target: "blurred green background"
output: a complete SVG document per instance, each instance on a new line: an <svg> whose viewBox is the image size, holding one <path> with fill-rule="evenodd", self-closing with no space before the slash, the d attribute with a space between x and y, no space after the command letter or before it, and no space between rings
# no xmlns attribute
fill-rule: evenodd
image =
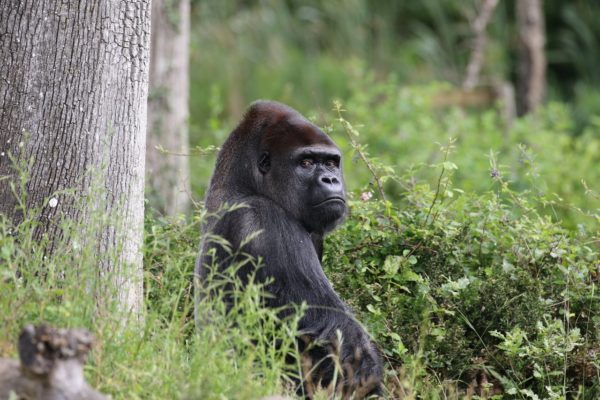
<svg viewBox="0 0 600 400"><path fill-rule="evenodd" d="M221 145L250 102L259 98L276 100L291 105L323 127L331 127L330 133L346 152L346 178L350 189L367 189L372 182L365 167L348 162L354 156L333 110L333 100L339 100L347 112L344 116L361 132L360 142L367 146L369 154L400 173L439 161L439 146L452 137L457 139L455 154L450 157L459 168L453 179L458 188L480 191L490 190L490 154L497 158L498 167L515 188L533 188L556 203L551 213L573 228L583 220L572 206L595 211L599 206L597 196L590 196L590 190L598 192L600 156L600 23L600 5L596 0L543 1L546 24L547 89L544 108L506 127L495 106L471 108L434 107L436 97L441 91L460 86L465 77L473 39L471 24L478 11L479 1L467 0L377 1L359 0L218 0L192 1L192 22L190 122L191 146ZM480 80L481 85L516 81L518 64L518 34L514 0L500 0L489 24ZM214 154L191 157L193 193L202 198L214 164ZM415 174L434 183L436 173L425 169ZM386 188L393 196L396 191L391 181ZM567 199L570 205L557 204Z"/></svg>
<svg viewBox="0 0 600 400"><path fill-rule="evenodd" d="M458 84L462 82L471 48L472 31L469 23L475 18L480 1L468 0L377 1L359 0L215 0L201 1L193 1L192 34L193 45L192 64L192 121L199 137L205 120L216 112L236 119L250 100L262 97L277 99L300 109L331 109L331 98L347 99L352 93L351 82L359 71L372 73L380 80L394 74L402 85L442 80ZM588 114L599 106L600 62L600 6L596 0L544 0L546 22L549 92L549 98L573 102L580 129L587 121ZM489 80L514 79L516 72L516 57L515 0L500 0L488 28L489 40L486 52L483 75ZM214 110L215 96L220 96L225 107L221 110Z"/></svg>

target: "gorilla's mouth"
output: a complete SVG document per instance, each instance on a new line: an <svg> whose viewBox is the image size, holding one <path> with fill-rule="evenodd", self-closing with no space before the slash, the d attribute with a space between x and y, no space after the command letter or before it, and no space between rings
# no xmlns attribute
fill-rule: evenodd
<svg viewBox="0 0 600 400"><path fill-rule="evenodd" d="M334 202L340 202L344 204L345 204L345 199L341 197L337 196L335 196L326 199L314 205L313 206L313 207L317 207L323 205Z"/></svg>

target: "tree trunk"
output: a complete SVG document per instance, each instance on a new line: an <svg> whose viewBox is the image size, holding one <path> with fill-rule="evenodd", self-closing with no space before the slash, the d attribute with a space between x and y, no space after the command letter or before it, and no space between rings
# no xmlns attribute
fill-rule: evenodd
<svg viewBox="0 0 600 400"><path fill-rule="evenodd" d="M42 325L35 327L28 325L22 331L19 337L18 344L20 363L15 360L0 358L0 399L32 399L55 400L107 400L108 398L90 387L85 380L84 373L84 365L85 359L93 343L93 336L86 329L58 329Z"/></svg>
<svg viewBox="0 0 600 400"><path fill-rule="evenodd" d="M544 97L546 82L546 59L544 51L545 41L545 27L544 16L542 6L542 0L517 0L517 21L519 36L519 56L517 93L519 115L523 115L536 109L541 103Z"/></svg>
<svg viewBox="0 0 600 400"><path fill-rule="evenodd" d="M187 156L181 154L188 154L188 54L190 9L189 0L152 0L152 26L150 80L150 90L148 102L148 143L146 154L148 197L152 206L161 212L171 216L188 211L190 200L189 165ZM167 151L161 151L156 148L162 148Z"/></svg>
<svg viewBox="0 0 600 400"><path fill-rule="evenodd" d="M479 77L484 61L484 54L487 41L486 29L492 17L499 0L482 0L480 5L478 14L472 24L472 28L474 36L472 50L467 68L466 77L463 83L463 89L472 89L476 87L479 82Z"/></svg>
<svg viewBox="0 0 600 400"><path fill-rule="evenodd" d="M90 215L99 212L111 222L100 226L91 240L97 243L99 273L109 279L117 290L121 309L135 313L141 310L142 294L142 253L144 198L144 164L150 23L150 0L129 1L113 0L94 1L60 0L1 0L0 5L0 152L0 176L9 177L0 181L0 212L18 225L27 213L35 212L38 222L34 238L48 240L47 252L51 254L65 233L58 224L66 219L85 227L93 222ZM20 192L16 165L28 164L28 180ZM25 199L24 208L19 207L18 197ZM11 182L17 187L16 197L11 188Z"/></svg>

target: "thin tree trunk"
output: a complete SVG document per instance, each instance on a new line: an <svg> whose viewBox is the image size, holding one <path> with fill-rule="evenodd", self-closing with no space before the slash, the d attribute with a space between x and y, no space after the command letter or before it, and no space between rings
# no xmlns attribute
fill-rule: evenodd
<svg viewBox="0 0 600 400"><path fill-rule="evenodd" d="M484 61L484 54L487 41L486 29L492 17L499 0L482 0L480 5L479 12L472 24L472 28L474 36L473 43L473 47L467 68L466 77L463 83L463 88L468 89L473 89L479 82L479 77Z"/></svg>
<svg viewBox="0 0 600 400"><path fill-rule="evenodd" d="M144 199L144 165L150 22L150 0L127 1L115 0L91 1L63 0L1 0L0 12L0 176L9 177L0 181L0 211L18 225L27 212L35 212L38 218L36 238L50 240L46 252L51 253L65 233L58 224L65 219L86 226L94 212L104 214L111 222L98 228L97 235L90 239L97 242L99 271L116 285L122 309L136 313L141 310L142 294L142 246ZM11 156L17 164L29 163L29 178L22 194L18 189L15 197L10 183L20 186ZM17 197L26 196L25 209L19 209Z"/></svg>
<svg viewBox="0 0 600 400"><path fill-rule="evenodd" d="M150 90L148 102L148 146L146 151L147 179L148 196L153 207L168 215L173 215L186 212L190 204L189 164L187 157L180 154L188 154L188 57L190 9L189 0L152 0L152 27L150 81ZM168 151L161 151L156 148L162 148Z"/></svg>
<svg viewBox="0 0 600 400"><path fill-rule="evenodd" d="M519 34L519 57L517 95L518 101L518 111L520 116L534 110L542 103L546 87L546 59L544 51L545 41L545 24L542 4L542 0L517 0L517 22Z"/></svg>

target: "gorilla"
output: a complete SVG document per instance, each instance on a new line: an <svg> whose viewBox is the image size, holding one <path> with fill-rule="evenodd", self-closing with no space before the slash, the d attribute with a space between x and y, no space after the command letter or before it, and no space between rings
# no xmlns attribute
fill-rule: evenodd
<svg viewBox="0 0 600 400"><path fill-rule="evenodd" d="M357 399L381 392L382 365L377 351L368 334L354 318L350 309L337 295L322 269L323 237L340 223L347 213L345 189L341 166L341 152L328 135L290 107L273 101L256 101L251 105L240 123L231 133L221 148L205 199L205 207L212 216L203 225L203 239L195 273L200 285L207 284L209 266L216 260L218 270L223 271L236 262L222 246L206 238L212 235L226 239L232 248L261 260L261 268L248 264L236 272L243 282L252 273L258 282L267 283L265 289L270 294L264 299L266 306L279 309L287 305L306 303L308 307L300 322L299 347L312 366L310 375L304 372L304 386L298 390L306 396L312 397L306 382L328 386L333 382L335 367L330 353L336 352L343 370L336 389ZM228 212L219 212L224 205L244 204Z"/></svg>

